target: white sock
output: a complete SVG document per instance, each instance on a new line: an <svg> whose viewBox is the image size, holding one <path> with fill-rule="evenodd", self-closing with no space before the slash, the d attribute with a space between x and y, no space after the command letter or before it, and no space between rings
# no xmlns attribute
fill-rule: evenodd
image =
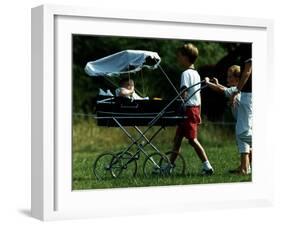
<svg viewBox="0 0 281 226"><path fill-rule="evenodd" d="M208 160L204 162L203 165L203 169L208 170L212 169L212 167L209 161Z"/></svg>

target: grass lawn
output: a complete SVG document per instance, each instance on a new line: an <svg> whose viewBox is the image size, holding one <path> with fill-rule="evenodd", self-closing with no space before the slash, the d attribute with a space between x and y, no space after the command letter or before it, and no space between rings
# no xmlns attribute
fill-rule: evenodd
<svg viewBox="0 0 281 226"><path fill-rule="evenodd" d="M73 127L73 145L72 160L73 190L105 188L130 187L159 186L168 185L180 185L197 184L218 183L247 182L251 181L251 175L243 176L233 175L228 173L228 169L233 169L239 165L239 155L235 144L234 129L229 126L220 126L205 122L200 128L199 133L199 140L205 149L212 165L215 171L214 175L210 176L201 176L201 163L195 152L185 139L183 142L181 151L186 163L186 173L182 176L155 177L151 178L144 177L142 169L144 158L143 154L137 162L137 173L135 177L131 176L130 167L122 172L118 178L109 178L105 180L97 180L93 173L93 164L99 155L106 152L110 152L117 153L125 149L130 143L128 137L122 132L120 128L115 128L97 127L94 121L79 120L74 122ZM163 153L169 151L172 146L172 140L175 133L175 128L166 128L153 140L153 144ZM134 137L138 137L138 134L131 128L127 128ZM145 150L150 154L154 151L147 145ZM148 138L157 129L156 127L149 131ZM130 152L134 153L137 148L133 148ZM146 128L140 128L143 130Z"/></svg>

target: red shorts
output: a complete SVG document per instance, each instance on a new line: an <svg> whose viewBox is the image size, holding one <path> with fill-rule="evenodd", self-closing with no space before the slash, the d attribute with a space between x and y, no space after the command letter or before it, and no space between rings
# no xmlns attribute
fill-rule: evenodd
<svg viewBox="0 0 281 226"><path fill-rule="evenodd" d="M191 107L187 106L185 112L185 116L187 116L187 118L179 124L176 131L176 135L181 135L187 138L188 139L193 139L197 138L198 128L198 126L201 122L200 110L200 106L195 106Z"/></svg>

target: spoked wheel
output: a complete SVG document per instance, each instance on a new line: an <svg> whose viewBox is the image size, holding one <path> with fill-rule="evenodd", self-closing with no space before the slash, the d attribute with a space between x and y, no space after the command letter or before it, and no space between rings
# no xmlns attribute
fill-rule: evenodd
<svg viewBox="0 0 281 226"><path fill-rule="evenodd" d="M137 171L137 158L133 156L130 152L126 151L128 152L118 152L112 160L112 164L113 164L119 167L114 167L112 168L112 172L116 177L121 175L122 172L122 177L128 177L135 176Z"/></svg>
<svg viewBox="0 0 281 226"><path fill-rule="evenodd" d="M164 155L160 153L155 152L147 156L148 157L144 160L143 167L143 172L146 177L161 176L166 176L170 174L169 169L171 165L169 159Z"/></svg>
<svg viewBox="0 0 281 226"><path fill-rule="evenodd" d="M105 153L100 155L99 155L93 165L93 172L97 179L100 180L109 179L113 177L114 179L116 176L114 173L115 168L116 168L120 167L118 161L113 162L115 155L111 153Z"/></svg>
<svg viewBox="0 0 281 226"><path fill-rule="evenodd" d="M175 162L172 166L171 172L171 176L172 175L182 176L185 175L186 165L185 161L183 156L179 153ZM166 155L169 160L170 158L170 157L173 152L171 151L167 152L164 154Z"/></svg>

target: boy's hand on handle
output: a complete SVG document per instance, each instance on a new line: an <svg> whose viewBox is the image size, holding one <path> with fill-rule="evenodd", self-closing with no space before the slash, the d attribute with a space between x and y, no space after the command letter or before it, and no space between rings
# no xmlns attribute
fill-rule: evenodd
<svg viewBox="0 0 281 226"><path fill-rule="evenodd" d="M210 82L210 78L209 77L205 77L205 79L204 79L206 84L208 85Z"/></svg>
<svg viewBox="0 0 281 226"><path fill-rule="evenodd" d="M209 77L205 77L205 83L208 85L212 83L216 84L217 86L219 84L218 79L214 77L210 79Z"/></svg>

